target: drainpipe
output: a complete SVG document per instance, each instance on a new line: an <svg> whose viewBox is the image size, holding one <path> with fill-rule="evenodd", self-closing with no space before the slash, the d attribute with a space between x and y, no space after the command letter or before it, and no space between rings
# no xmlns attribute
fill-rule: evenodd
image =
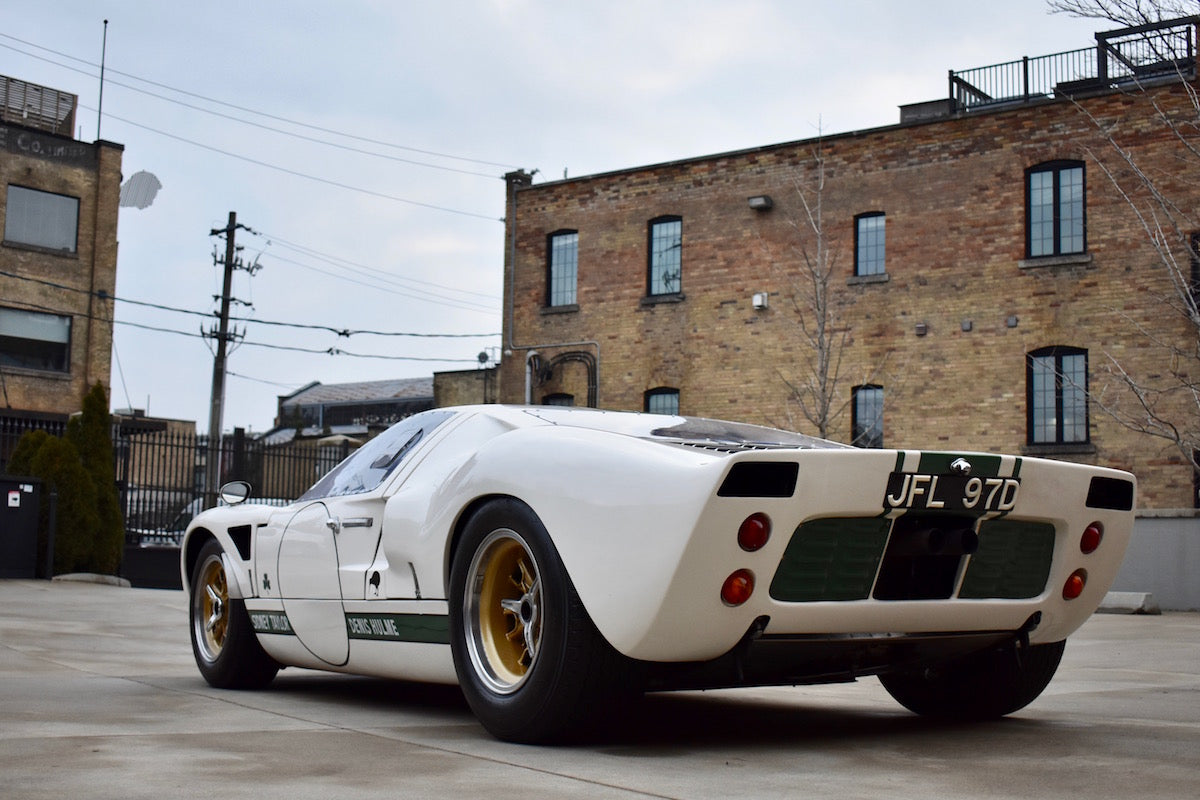
<svg viewBox="0 0 1200 800"><path fill-rule="evenodd" d="M537 350L530 350L526 352L525 363L525 384L524 401L525 405L532 405L532 385L533 379L532 370L533 372L532 362L538 355Z"/></svg>

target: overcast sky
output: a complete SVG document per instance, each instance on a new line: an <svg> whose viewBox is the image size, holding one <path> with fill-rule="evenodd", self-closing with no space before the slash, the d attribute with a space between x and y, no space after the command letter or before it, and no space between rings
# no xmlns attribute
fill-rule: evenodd
<svg viewBox="0 0 1200 800"><path fill-rule="evenodd" d="M117 298L211 313L222 276L211 257L230 210L256 233L238 232L244 259L262 267L253 278L239 272L233 295L254 305L234 312L260 320L325 325L331 328L425 334L492 334L480 338L351 337L250 322L243 343L230 355L224 426L264 431L271 426L278 397L314 380L329 383L429 375L436 371L472 368L481 350L499 351L501 325L504 171L536 168L538 181L585 174L892 124L901 105L946 96L947 72L1090 46L1102 24L1048 13L1044 0L840 0L826 3L778 0L596 0L192 2L2 1L0 74L78 94L77 138L96 140L103 19L109 20L100 138L124 144L123 173L152 172L163 185L150 207L120 209ZM118 301L111 406L197 422L199 432L207 430L213 359L209 342L198 336L204 318ZM344 350L388 359L294 352L279 347Z"/></svg>

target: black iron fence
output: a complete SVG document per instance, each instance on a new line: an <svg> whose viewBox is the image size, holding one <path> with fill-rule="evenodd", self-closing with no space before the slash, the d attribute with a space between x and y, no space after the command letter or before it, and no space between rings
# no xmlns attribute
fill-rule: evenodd
<svg viewBox="0 0 1200 800"><path fill-rule="evenodd" d="M217 502L205 490L208 436L164 430L140 430L118 422L113 426L114 466L121 507L124 515L127 544L176 544L192 516ZM218 452L220 482L243 479L252 485L252 500L282 505L296 498L350 453L354 443L346 441L301 440L275 444L246 436L240 429L223 437ZM66 419L55 416L0 416L0 474L6 474L8 463L19 439L28 431L43 430L57 437L65 434Z"/></svg>
<svg viewBox="0 0 1200 800"><path fill-rule="evenodd" d="M116 475L125 517L127 544L176 544L193 515L217 502L204 490L208 454L208 436L160 431L121 436L115 439ZM252 488L251 501L281 506L297 498L322 476L348 455L352 446L346 441L326 445L318 441L296 441L275 445L245 436L240 429L232 435L223 436L218 450L220 483L235 480L248 481Z"/></svg>
<svg viewBox="0 0 1200 800"><path fill-rule="evenodd" d="M1024 103L1043 98L1068 97L1080 92L1134 86L1152 80L1172 77L1190 79L1196 75L1196 31L1200 16L1163 22L1096 34L1097 45L1093 47L949 73L949 97L954 112L994 108L999 105Z"/></svg>

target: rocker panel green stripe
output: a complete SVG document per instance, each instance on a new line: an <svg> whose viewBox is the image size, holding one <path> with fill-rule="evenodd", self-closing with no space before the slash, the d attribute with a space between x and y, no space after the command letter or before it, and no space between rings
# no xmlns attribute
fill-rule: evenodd
<svg viewBox="0 0 1200 800"><path fill-rule="evenodd" d="M286 635L296 635L285 612L273 611L250 611L249 615L251 624L254 630L259 633L264 633Z"/></svg>
<svg viewBox="0 0 1200 800"><path fill-rule="evenodd" d="M449 617L445 615L419 614L347 613L345 617L348 636L352 639L365 640L449 644ZM296 635L287 614L279 611L251 611L249 615L252 627L258 633L281 635Z"/></svg>
<svg viewBox="0 0 1200 800"><path fill-rule="evenodd" d="M449 617L445 615L415 614L348 613L345 618L350 639L423 643L450 644Z"/></svg>

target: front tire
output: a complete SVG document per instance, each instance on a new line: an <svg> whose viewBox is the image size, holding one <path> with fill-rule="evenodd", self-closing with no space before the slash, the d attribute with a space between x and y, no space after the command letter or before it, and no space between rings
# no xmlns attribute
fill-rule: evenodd
<svg viewBox="0 0 1200 800"><path fill-rule="evenodd" d="M618 681L619 657L596 630L581 603L544 526L529 507L511 498L489 502L470 518L452 559L449 600L452 652L460 686L474 713L489 732L506 741L533 743L561 737L573 727L589 720Z"/></svg>
<svg viewBox="0 0 1200 800"><path fill-rule="evenodd" d="M999 718L1025 707L1041 694L1055 674L1065 648L1065 641L987 651L947 665L908 672L879 675L880 682L893 698L914 713L943 719L964 720L982 720Z"/></svg>
<svg viewBox="0 0 1200 800"><path fill-rule="evenodd" d="M202 548L192 574L189 625L192 647L196 663L203 677L213 687L227 689L252 689L264 687L274 678L280 667L262 648L253 631L243 600L229 598L228 585L229 577L226 573L222 559L222 548L217 540L209 540Z"/></svg>

